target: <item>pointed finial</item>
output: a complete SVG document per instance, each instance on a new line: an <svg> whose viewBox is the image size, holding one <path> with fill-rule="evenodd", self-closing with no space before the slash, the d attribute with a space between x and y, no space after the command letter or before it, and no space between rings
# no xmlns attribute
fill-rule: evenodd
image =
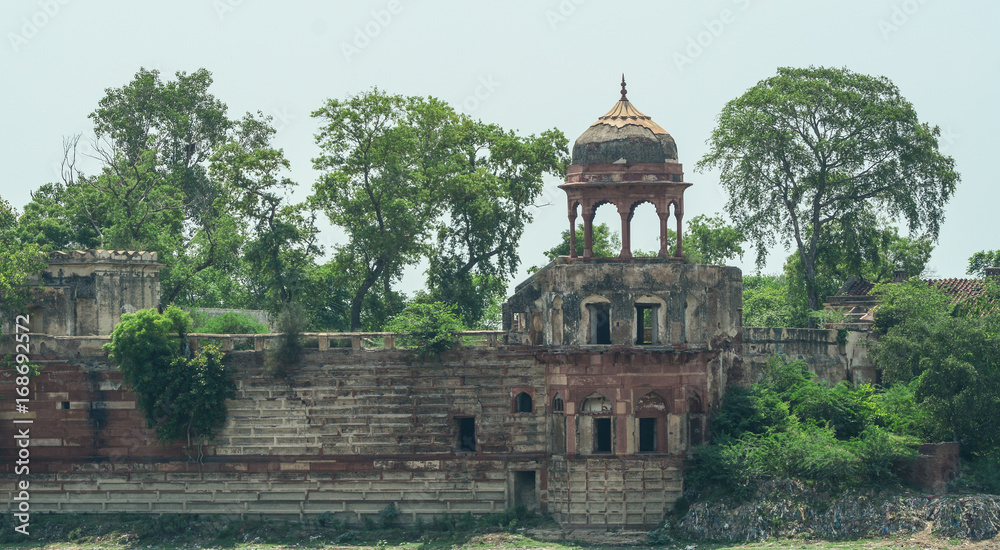
<svg viewBox="0 0 1000 550"><path fill-rule="evenodd" d="M622 74L621 91L621 97L620 101L628 101L626 94L627 94L626 85L624 74Z"/></svg>

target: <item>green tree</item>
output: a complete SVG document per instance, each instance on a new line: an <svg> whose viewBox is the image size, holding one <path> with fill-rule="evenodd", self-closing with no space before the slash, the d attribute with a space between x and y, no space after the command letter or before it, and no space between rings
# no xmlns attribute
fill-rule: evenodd
<svg viewBox="0 0 1000 550"><path fill-rule="evenodd" d="M723 218L717 214L712 216L700 215L695 216L688 221L684 230L683 241L683 247L686 263L697 264L723 265L728 262L742 256L745 239L740 231L725 222ZM668 238L672 241L676 239L675 232L668 230Z"/></svg>
<svg viewBox="0 0 1000 550"><path fill-rule="evenodd" d="M618 256L621 249L621 240L616 231L611 230L607 224L601 223L593 226L593 249L594 257L600 258ZM569 256L570 246L569 230L564 230L561 234L561 240L559 244L543 253L550 261L560 256ZM576 231L575 240L578 257L582 257L584 248L584 230L581 226Z"/></svg>
<svg viewBox="0 0 1000 550"><path fill-rule="evenodd" d="M427 284L432 300L454 305L458 314L470 325L477 325L492 302L506 291L506 282L516 270L520 262L517 247L525 227L532 219L530 208L541 193L543 174L562 176L568 159L567 140L559 130L549 130L538 136L521 137L496 125L481 122L462 116L446 133L451 151L440 197L445 213L437 225L437 242L429 257Z"/></svg>
<svg viewBox="0 0 1000 550"><path fill-rule="evenodd" d="M345 229L349 242L336 248L335 261L346 276L351 293L350 314L351 331L362 329L362 308L369 291L378 284L387 289L401 275L402 269L422 256L439 206L433 199L447 170L447 124L454 120L455 112L438 100L385 94L377 88L343 100L332 99L312 114L323 124L316 138L322 154L314 159L314 167L323 173L314 185L313 203L325 212L331 223Z"/></svg>
<svg viewBox="0 0 1000 550"><path fill-rule="evenodd" d="M155 250L165 267L162 273L162 306L174 302L203 305L264 306L261 294L276 295L274 302L291 299L284 273L294 270L274 257L316 254L307 216L303 216L283 198L293 183L279 174L289 167L281 151L269 145L274 133L268 117L258 114L230 120L225 104L210 93L212 75L203 68L190 74L177 72L173 81L162 81L158 72L141 68L132 81L119 88L109 88L92 115L95 154L101 169L94 175L81 174L75 166L79 136L66 141L62 182L44 185L35 193L18 225L21 238L54 250L76 247ZM266 287L266 291L247 291L247 287Z"/></svg>
<svg viewBox="0 0 1000 550"><path fill-rule="evenodd" d="M17 213L7 201L0 197L0 307L6 315L19 313L30 298L30 283L33 277L37 277L46 265L39 253L39 246L24 242L17 233L16 228Z"/></svg>
<svg viewBox="0 0 1000 550"><path fill-rule="evenodd" d="M207 346L192 354L188 351L186 335L190 331L191 317L175 306L169 306L162 315L151 309L123 315L122 320L115 328L105 350L136 393L138 407L151 427L155 427L158 439L164 443L186 439L189 449L193 443L211 439L215 430L224 424L227 413L225 399L235 397L235 386L222 361L224 354L217 347Z"/></svg>
<svg viewBox="0 0 1000 550"><path fill-rule="evenodd" d="M818 253L832 223L840 221L847 227L881 214L905 221L912 232L921 228L930 239L936 239L947 200L952 196L959 178L952 159L938 152L939 129L920 122L912 106L888 79L853 73L847 69L814 68L778 68L778 75L762 81L724 107L709 142L711 150L698 162L698 170L721 168L720 182L730 195L725 209L737 227L756 246L758 266L763 264L770 248L779 241L787 246L793 243L802 263L808 306L812 311L820 308L817 280Z"/></svg>
<svg viewBox="0 0 1000 550"><path fill-rule="evenodd" d="M989 287L984 297L956 302L947 294L915 278L905 283L879 285L875 289L881 304L876 312L874 329L881 336L871 349L870 356L883 374L883 379L890 384L912 384L915 400L928 411L936 426L933 433L962 443L963 454L972 455L996 448L1000 443L1000 430L992 420L1000 414L1000 403L996 398L1000 391L1000 316L993 302L998 296L996 287Z"/></svg>
<svg viewBox="0 0 1000 550"><path fill-rule="evenodd" d="M743 275L743 325L753 327L807 327L809 320L809 311L804 302L793 290L786 275Z"/></svg>
<svg viewBox="0 0 1000 550"><path fill-rule="evenodd" d="M980 251L973 254L969 259L967 274L976 276L984 279L986 275L986 268L1000 266L1000 250L993 250L991 251Z"/></svg>

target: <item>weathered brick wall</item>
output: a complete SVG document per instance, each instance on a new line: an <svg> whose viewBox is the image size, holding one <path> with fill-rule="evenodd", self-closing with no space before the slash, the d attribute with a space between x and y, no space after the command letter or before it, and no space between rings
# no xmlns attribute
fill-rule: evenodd
<svg viewBox="0 0 1000 550"><path fill-rule="evenodd" d="M836 329L803 329L768 327L742 327L742 360L740 384L751 384L759 380L762 375L762 368L774 354L784 355L793 360L801 359L806 361L817 376L834 384L843 380L849 380L857 383L866 382L875 382L876 370L867 357L867 332L851 330L840 331Z"/></svg>
<svg viewBox="0 0 1000 550"><path fill-rule="evenodd" d="M656 525L681 491L682 447L677 442L664 447L672 452L634 455L634 443L616 446L617 456L566 455L564 415L549 415L548 366L531 352L500 349L465 349L447 354L440 363L419 364L408 361L404 351L335 349L307 352L303 364L286 379L272 379L263 370L263 352L237 351L228 356L238 385L238 396L229 402L229 419L214 441L189 455L182 445L160 446L136 409L135 395L124 388L120 373L97 354L83 354L73 362L46 356L44 372L33 380L29 415L14 412L10 399L0 403L0 494L10 509L16 480L29 480L32 511L74 513L87 512L194 513L302 516L330 512L355 523L378 518L378 511L391 502L399 508L401 522L445 514L498 513L522 499L553 513L557 520L581 526ZM14 418L31 419L30 476L15 476ZM475 417L476 452L458 450L455 417ZM680 376L685 369L643 362L641 366L617 367L653 378ZM514 396L523 391L534 397L530 412L514 412ZM0 394L12 395L13 378L9 370L0 375ZM661 427L681 435L684 423ZM620 383L639 380L619 372Z"/></svg>
<svg viewBox="0 0 1000 550"><path fill-rule="evenodd" d="M10 419L31 418L30 476L32 510L71 512L178 512L244 514L303 514L333 512L354 522L376 513L389 502L397 503L403 521L412 521L417 514L491 513L504 510L510 503L510 471L543 471L547 439L543 401L530 413L512 413L511 387L535 386L537 395L544 395L544 374L532 357L468 350L448 356L443 363L422 365L407 363L402 352L333 350L308 353L304 366L283 382L265 376L259 352L235 352L232 357L239 389L237 398L230 402L230 419L213 444L204 447L201 463L189 460L181 446L160 447L136 410L134 394L123 390L119 372L99 362L89 365L52 361L32 384L31 414L24 415L4 409L0 457L4 473L0 492L11 507L16 452ZM453 417L457 415L476 416L477 453L457 452ZM9 375L0 380L0 393L10 395L14 380ZM544 475L537 475L540 501L544 502Z"/></svg>

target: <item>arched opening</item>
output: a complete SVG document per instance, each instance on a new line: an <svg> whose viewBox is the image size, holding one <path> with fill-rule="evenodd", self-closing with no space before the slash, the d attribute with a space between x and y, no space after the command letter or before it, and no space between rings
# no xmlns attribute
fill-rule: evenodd
<svg viewBox="0 0 1000 550"><path fill-rule="evenodd" d="M598 393L593 393L582 401L580 409L582 413L589 413L610 414L612 411L611 402L605 397Z"/></svg>
<svg viewBox="0 0 1000 550"><path fill-rule="evenodd" d="M591 232L589 240L585 233L585 240L589 242L592 257L614 257L620 254L622 245L620 235L621 219L616 206L609 201L605 200L594 204L589 213ZM587 246L585 242L585 257ZM606 229L599 226L606 225ZM584 216L589 217L585 212Z"/></svg>
<svg viewBox="0 0 1000 550"><path fill-rule="evenodd" d="M553 413L564 413L565 409L563 398L557 393L553 398L552 403L551 409Z"/></svg>
<svg viewBox="0 0 1000 550"><path fill-rule="evenodd" d="M568 214L570 225L570 245L569 256L575 258L583 255L583 239L577 239L576 230L576 220L578 216L580 208L580 202L578 201L571 200L569 206L569 216Z"/></svg>
<svg viewBox="0 0 1000 550"><path fill-rule="evenodd" d="M516 413L532 413L532 398L527 392L521 392L514 398L514 408Z"/></svg>
<svg viewBox="0 0 1000 550"><path fill-rule="evenodd" d="M631 254L637 257L656 257L660 249L660 220L654 205L648 201L642 200L633 204L629 218L629 239Z"/></svg>

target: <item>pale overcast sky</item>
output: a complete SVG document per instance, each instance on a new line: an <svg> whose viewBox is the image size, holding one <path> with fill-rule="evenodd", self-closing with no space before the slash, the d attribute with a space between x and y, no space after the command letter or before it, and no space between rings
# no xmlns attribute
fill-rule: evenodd
<svg viewBox="0 0 1000 550"><path fill-rule="evenodd" d="M37 186L58 179L63 136L91 131L88 117L107 88L127 84L140 67L160 69L163 78L204 67L214 74L213 94L229 106L231 116L258 110L274 116L278 143L292 163L291 177L298 183L296 198L306 197L317 175L311 168L317 124L309 115L329 97L342 98L376 86L393 93L436 96L476 117L527 134L557 127L572 141L618 100L620 75L625 72L631 101L674 136L690 187L686 194L686 218L721 211L725 200L714 173L694 173L721 106L782 66L830 65L890 78L915 107L921 120L942 127L944 152L954 157L963 180L947 208L947 217L929 267L936 277L963 277L968 256L979 250L1000 248L997 221L1000 192L991 164L1000 147L997 92L1000 87L1000 3L983 1L905 0L716 0L707 1L507 0L502 2L395 0L266 2L262 0L174 0L169 2L53 0L6 0L0 18L1 106L0 195L21 209ZM546 194L552 205L538 209L521 243L521 280L528 266L544 263L540 252L553 246L567 225L564 196L554 178L547 181ZM656 250L657 225L650 206L633 224L633 247ZM423 286L420 268L413 268L401 286L409 292ZM764 272L777 272L788 252L776 249ZM611 208L601 208L597 219L619 227ZM322 240L330 246L342 236L327 225ZM754 271L750 252L738 266Z"/></svg>

